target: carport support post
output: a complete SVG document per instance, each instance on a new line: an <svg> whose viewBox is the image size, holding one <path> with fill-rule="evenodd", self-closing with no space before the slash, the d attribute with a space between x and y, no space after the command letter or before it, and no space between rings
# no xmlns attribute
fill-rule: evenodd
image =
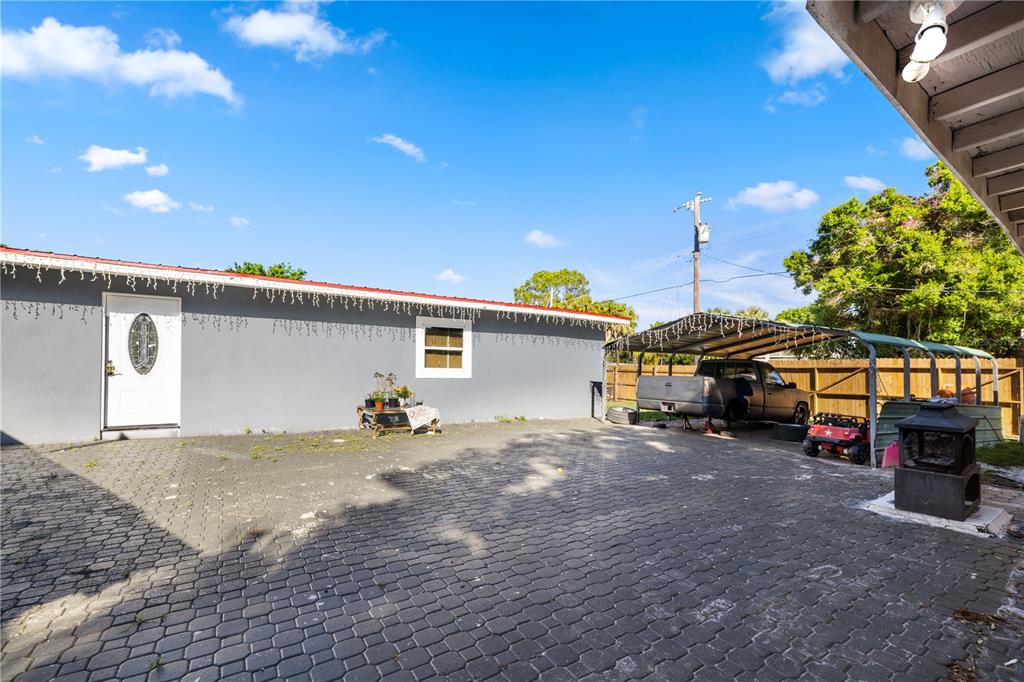
<svg viewBox="0 0 1024 682"><path fill-rule="evenodd" d="M601 413L600 420L603 422L607 422L607 408L608 384L607 380L608 360L608 351L604 349L602 356L602 380L601 403Z"/></svg>
<svg viewBox="0 0 1024 682"><path fill-rule="evenodd" d="M961 374L961 359L960 355L955 355L955 383L956 397L958 401L961 399L962 379Z"/></svg>
<svg viewBox="0 0 1024 682"><path fill-rule="evenodd" d="M994 405L998 406L1000 405L999 392L999 373L998 362L996 358L989 358L992 365L993 402ZM980 396L978 401L980 404Z"/></svg>
<svg viewBox="0 0 1024 682"><path fill-rule="evenodd" d="M978 356L974 356L975 370L975 389L976 397L975 395L976 404L981 404L982 398L982 370L980 358Z"/></svg>
<svg viewBox="0 0 1024 682"><path fill-rule="evenodd" d="M636 375L635 392L634 400L638 400L638 390L639 380L642 374L643 360L643 351L638 352L637 369Z"/></svg>
<svg viewBox="0 0 1024 682"><path fill-rule="evenodd" d="M938 395L939 383L939 376L936 357L933 352L927 350L930 360L930 377L931 393L929 398Z"/></svg>
<svg viewBox="0 0 1024 682"><path fill-rule="evenodd" d="M903 386L904 400L908 402L912 400L911 385L911 360L909 350L904 346L901 350L904 359L903 378Z"/></svg>
<svg viewBox="0 0 1024 682"><path fill-rule="evenodd" d="M873 344L861 340L860 342L865 345L869 352L868 365L868 414L870 434L870 451L869 455L871 467L874 468L878 467L876 460L875 448L877 436L877 355L875 347Z"/></svg>

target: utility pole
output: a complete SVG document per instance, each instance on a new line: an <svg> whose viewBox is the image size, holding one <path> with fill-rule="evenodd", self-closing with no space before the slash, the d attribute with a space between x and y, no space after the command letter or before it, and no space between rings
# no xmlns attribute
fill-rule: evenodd
<svg viewBox="0 0 1024 682"><path fill-rule="evenodd" d="M693 200L687 202L673 209L673 213L685 208L694 214L694 244L692 253L693 263L693 313L700 313L700 245L710 241L710 225L701 222L700 213L702 203L711 202L711 197L702 197L702 192L697 192Z"/></svg>

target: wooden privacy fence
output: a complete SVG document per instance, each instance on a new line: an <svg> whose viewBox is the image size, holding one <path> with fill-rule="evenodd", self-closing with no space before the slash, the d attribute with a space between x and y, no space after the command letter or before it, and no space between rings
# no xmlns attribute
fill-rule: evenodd
<svg viewBox="0 0 1024 682"><path fill-rule="evenodd" d="M867 417L869 413L867 360L799 359L777 359L770 362L786 379L811 392L811 412L831 412ZM999 359L999 392L1004 438L1018 438L1021 414L1024 405L1024 360L1012 358ZM607 363L607 399L631 401L636 399L636 363ZM881 358L877 360L878 374L878 401L903 398L903 358ZM930 360L915 358L911 360L911 391L914 396L923 397L931 395ZM993 399L991 362L982 360L981 402L991 404ZM939 372L939 385L955 385L955 360L943 358L937 361ZM975 367L972 359L966 357L961 363L961 387L975 387ZM668 375L668 365L645 365L642 370L645 375ZM688 376L693 374L695 367L691 365L673 365L672 375Z"/></svg>

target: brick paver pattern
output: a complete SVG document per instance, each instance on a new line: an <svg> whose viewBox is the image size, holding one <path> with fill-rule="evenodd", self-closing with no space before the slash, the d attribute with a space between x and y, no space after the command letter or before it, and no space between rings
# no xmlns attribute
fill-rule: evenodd
<svg viewBox="0 0 1024 682"><path fill-rule="evenodd" d="M587 421L452 429L442 436L400 436L357 451L294 453L292 445L247 456L222 438L101 444L63 452L13 448L3 452L3 675L5 679L269 680L570 679L824 679L946 679L953 663L993 678L1011 679L1024 669L1000 664L1021 654L1019 629L992 636L988 627L954 619L959 608L993 615L1004 603L1009 572L1022 561L1020 540L980 538L889 520L856 507L891 488L891 475L837 462L811 460L763 441L726 440L664 430L601 426Z"/></svg>

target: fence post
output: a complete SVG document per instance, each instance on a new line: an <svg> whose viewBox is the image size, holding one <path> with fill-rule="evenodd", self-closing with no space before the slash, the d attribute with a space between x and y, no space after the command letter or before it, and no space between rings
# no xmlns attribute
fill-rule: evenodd
<svg viewBox="0 0 1024 682"><path fill-rule="evenodd" d="M818 396L817 392L819 380L819 375L817 365L815 364L811 367L810 387L811 391L812 411L811 409L812 415L816 414L820 411L818 407Z"/></svg>

